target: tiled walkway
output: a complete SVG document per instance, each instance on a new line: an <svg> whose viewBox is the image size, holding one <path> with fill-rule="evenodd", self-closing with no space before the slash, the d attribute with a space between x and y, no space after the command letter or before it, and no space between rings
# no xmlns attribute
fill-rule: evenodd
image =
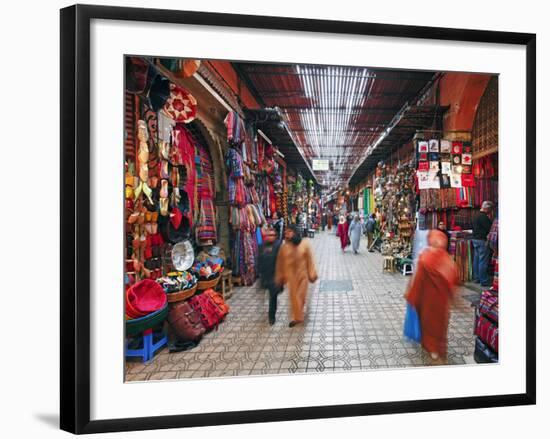
<svg viewBox="0 0 550 439"><path fill-rule="evenodd" d="M265 293L255 286L237 288L229 302L232 310L219 329L206 335L198 346L190 351L171 353L165 348L147 365L130 359L126 367L126 379L130 381L245 375L307 373L365 369L407 367L429 365L430 361L419 346L403 339L402 330L405 302L403 297L409 277L382 272L382 256L378 253L368 253L365 248L366 242L361 243L361 254L355 255L348 251L342 254L335 236L322 231L312 241L318 268L320 281L310 287L306 323L292 328L288 327L288 294L285 290L279 297L279 307L276 324L270 327L267 322L267 298ZM475 311L463 297L472 297L473 292L463 288L453 309L449 330L449 364L473 363L474 338L472 332Z"/></svg>

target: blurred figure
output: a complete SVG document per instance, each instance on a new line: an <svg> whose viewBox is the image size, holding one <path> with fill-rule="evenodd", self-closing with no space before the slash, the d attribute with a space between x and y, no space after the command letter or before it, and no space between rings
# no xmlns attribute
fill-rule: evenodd
<svg viewBox="0 0 550 439"><path fill-rule="evenodd" d="M335 211L333 215L334 232L335 236L338 236L338 227L339 217L337 213Z"/></svg>
<svg viewBox="0 0 550 439"><path fill-rule="evenodd" d="M331 231L333 224L333 214L329 209L327 212L327 227L329 231Z"/></svg>
<svg viewBox="0 0 550 439"><path fill-rule="evenodd" d="M322 231L324 231L327 224L327 214L326 210L324 210L321 217L321 227Z"/></svg>
<svg viewBox="0 0 550 439"><path fill-rule="evenodd" d="M276 232L277 236L277 240L279 244L282 243L283 237L284 225L284 221L280 212L279 211L275 211L272 215L272 221L273 219L272 225Z"/></svg>
<svg viewBox="0 0 550 439"><path fill-rule="evenodd" d="M259 251L258 262L259 274L261 287L268 290L269 296L269 305L268 314L269 324L272 326L275 322L277 307L277 301L278 295L283 289L275 283L275 270L277 258L280 247L280 243L277 238L277 233L273 228L269 228L264 232L263 243Z"/></svg>
<svg viewBox="0 0 550 439"><path fill-rule="evenodd" d="M375 213L372 213L368 218L365 224L365 231L367 235L368 242L367 243L367 247L370 253L371 251L372 253L371 246L372 246L375 229L376 223L376 217Z"/></svg>
<svg viewBox="0 0 550 439"><path fill-rule="evenodd" d="M353 219L349 226L348 234L352 247L354 254L357 254L359 249L362 232L363 227L358 214L356 214Z"/></svg>
<svg viewBox="0 0 550 439"><path fill-rule="evenodd" d="M291 327L304 322L304 308L307 296L308 286L309 282L313 283L318 279L313 254L309 242L307 238L302 238L297 227L291 224L285 231L285 242L281 247L277 259L275 281L277 285L282 286L288 284L291 310L291 321L288 326Z"/></svg>
<svg viewBox="0 0 550 439"><path fill-rule="evenodd" d="M428 235L431 230L422 229L417 226L414 236L413 243L413 269L415 272L418 261L420 254L424 249L428 247Z"/></svg>
<svg viewBox="0 0 550 439"><path fill-rule="evenodd" d="M431 230L428 235L428 247L422 251L418 259L416 270L409 289L405 296L408 303L415 308L420 320L421 330L421 343L423 347L430 355L433 361L439 363L445 363L447 354L447 336L450 313L450 303L458 282L458 276L455 264L447 252L447 238L443 232L436 230Z"/></svg>
<svg viewBox="0 0 550 439"><path fill-rule="evenodd" d="M472 241L474 249L473 272L473 281L478 282L484 287L488 287L492 285L489 280L487 271L490 254L490 250L487 245L487 236L491 228L492 222L491 218L493 207L493 203L490 201L483 201L480 211L475 215L473 222L473 237Z"/></svg>
<svg viewBox="0 0 550 439"><path fill-rule="evenodd" d="M344 216L340 216L339 223L337 229L337 235L340 239L340 241L342 252L345 252L345 248L349 245L348 240L348 224Z"/></svg>

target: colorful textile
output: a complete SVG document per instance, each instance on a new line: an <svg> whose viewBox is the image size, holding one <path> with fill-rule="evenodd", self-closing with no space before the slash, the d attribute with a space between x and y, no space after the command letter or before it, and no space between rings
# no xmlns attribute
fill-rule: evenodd
<svg viewBox="0 0 550 439"><path fill-rule="evenodd" d="M250 232L246 231L241 234L242 242L240 247L241 251L239 263L239 273L244 285L252 285L256 279L257 275L256 267L256 263L258 252L258 248L255 231Z"/></svg>
<svg viewBox="0 0 550 439"><path fill-rule="evenodd" d="M499 288L499 270L498 257L493 256L494 268L493 280L492 287L493 290L498 292Z"/></svg>
<svg viewBox="0 0 550 439"><path fill-rule="evenodd" d="M233 178L243 177L244 175L243 166L243 162L242 158L240 154L236 149L230 148L227 153L226 162L227 167L229 171L229 176Z"/></svg>
<svg viewBox="0 0 550 439"><path fill-rule="evenodd" d="M200 202L200 215L198 224L196 230L196 235L197 241L203 245L207 244L212 244L217 241L216 220L215 208L212 200L204 197Z"/></svg>
<svg viewBox="0 0 550 439"><path fill-rule="evenodd" d="M200 176L198 176L198 195L200 199L206 198L209 199L213 199L215 191L214 188L214 174L212 164L206 148L201 145L197 145L196 149L197 155L195 158L196 167L200 172Z"/></svg>
<svg viewBox="0 0 550 439"><path fill-rule="evenodd" d="M186 173L186 180L183 189L188 195L190 207L190 214L192 218L196 217L197 200L196 185L195 147L194 144L195 143L191 135L184 125L178 123L173 129L172 149L177 151L179 157L178 161L185 167Z"/></svg>
<svg viewBox="0 0 550 439"><path fill-rule="evenodd" d="M496 352L498 353L498 326L492 322L483 315L480 315L478 319L476 324L475 333L481 340L483 342Z"/></svg>
<svg viewBox="0 0 550 439"><path fill-rule="evenodd" d="M490 156L486 156L474 161L473 166L472 172L476 178L492 178L496 176L495 164L493 163L496 159L496 157L492 155Z"/></svg>
<svg viewBox="0 0 550 439"><path fill-rule="evenodd" d="M455 188L456 202L456 206L461 208L470 207L474 207L475 203L474 202L474 191L472 187L464 187L462 188ZM465 175L461 175L463 183Z"/></svg>
<svg viewBox="0 0 550 439"><path fill-rule="evenodd" d="M466 282L472 280L473 274L473 267L474 251L472 241L468 239L468 240L461 239L456 241L454 256L455 262L456 263L459 280L461 283Z"/></svg>
<svg viewBox="0 0 550 439"><path fill-rule="evenodd" d="M227 139L231 144L238 145L244 140L245 130L244 122L235 111L231 111L233 112L229 112L224 121L227 129Z"/></svg>
<svg viewBox="0 0 550 439"><path fill-rule="evenodd" d="M487 236L487 241L489 246L493 251L495 254L498 253L498 218L495 218L492 223L491 227Z"/></svg>
<svg viewBox="0 0 550 439"><path fill-rule="evenodd" d="M481 296L479 308L479 312L494 323L498 323L499 308L498 299L498 292L491 290L484 290Z"/></svg>
<svg viewBox="0 0 550 439"><path fill-rule="evenodd" d="M481 206L482 202L486 200L491 201L496 205L498 202L498 181L490 179L476 179L474 188L475 194L475 200L474 202L475 206Z"/></svg>
<svg viewBox="0 0 550 439"><path fill-rule="evenodd" d="M188 91L170 82L170 95L166 101L162 109L163 113L175 121L178 122L188 123L195 119L197 111L197 101Z"/></svg>

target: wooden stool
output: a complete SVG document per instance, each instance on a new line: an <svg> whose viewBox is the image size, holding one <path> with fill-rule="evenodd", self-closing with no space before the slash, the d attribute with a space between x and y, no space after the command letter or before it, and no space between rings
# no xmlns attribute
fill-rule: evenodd
<svg viewBox="0 0 550 439"><path fill-rule="evenodd" d="M384 256L383 263L383 271L386 272L395 272L395 258L392 256Z"/></svg>
<svg viewBox="0 0 550 439"><path fill-rule="evenodd" d="M232 270L226 269L222 272L220 281L221 281L222 296L224 300L227 298L231 297L232 293L232 288L233 284L232 279Z"/></svg>

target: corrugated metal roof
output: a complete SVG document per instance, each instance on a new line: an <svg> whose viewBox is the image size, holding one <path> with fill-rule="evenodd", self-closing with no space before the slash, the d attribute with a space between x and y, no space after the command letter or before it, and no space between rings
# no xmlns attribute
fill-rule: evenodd
<svg viewBox="0 0 550 439"><path fill-rule="evenodd" d="M315 158L329 159L331 163L331 172L315 172L316 179L321 184L331 187L344 186L364 162L366 149L376 142L395 116L409 100L416 96L434 76L434 72L423 72L375 69L359 67L292 64L294 65L276 64L236 63L235 67L261 103L267 107L278 107L304 159L310 162Z"/></svg>

